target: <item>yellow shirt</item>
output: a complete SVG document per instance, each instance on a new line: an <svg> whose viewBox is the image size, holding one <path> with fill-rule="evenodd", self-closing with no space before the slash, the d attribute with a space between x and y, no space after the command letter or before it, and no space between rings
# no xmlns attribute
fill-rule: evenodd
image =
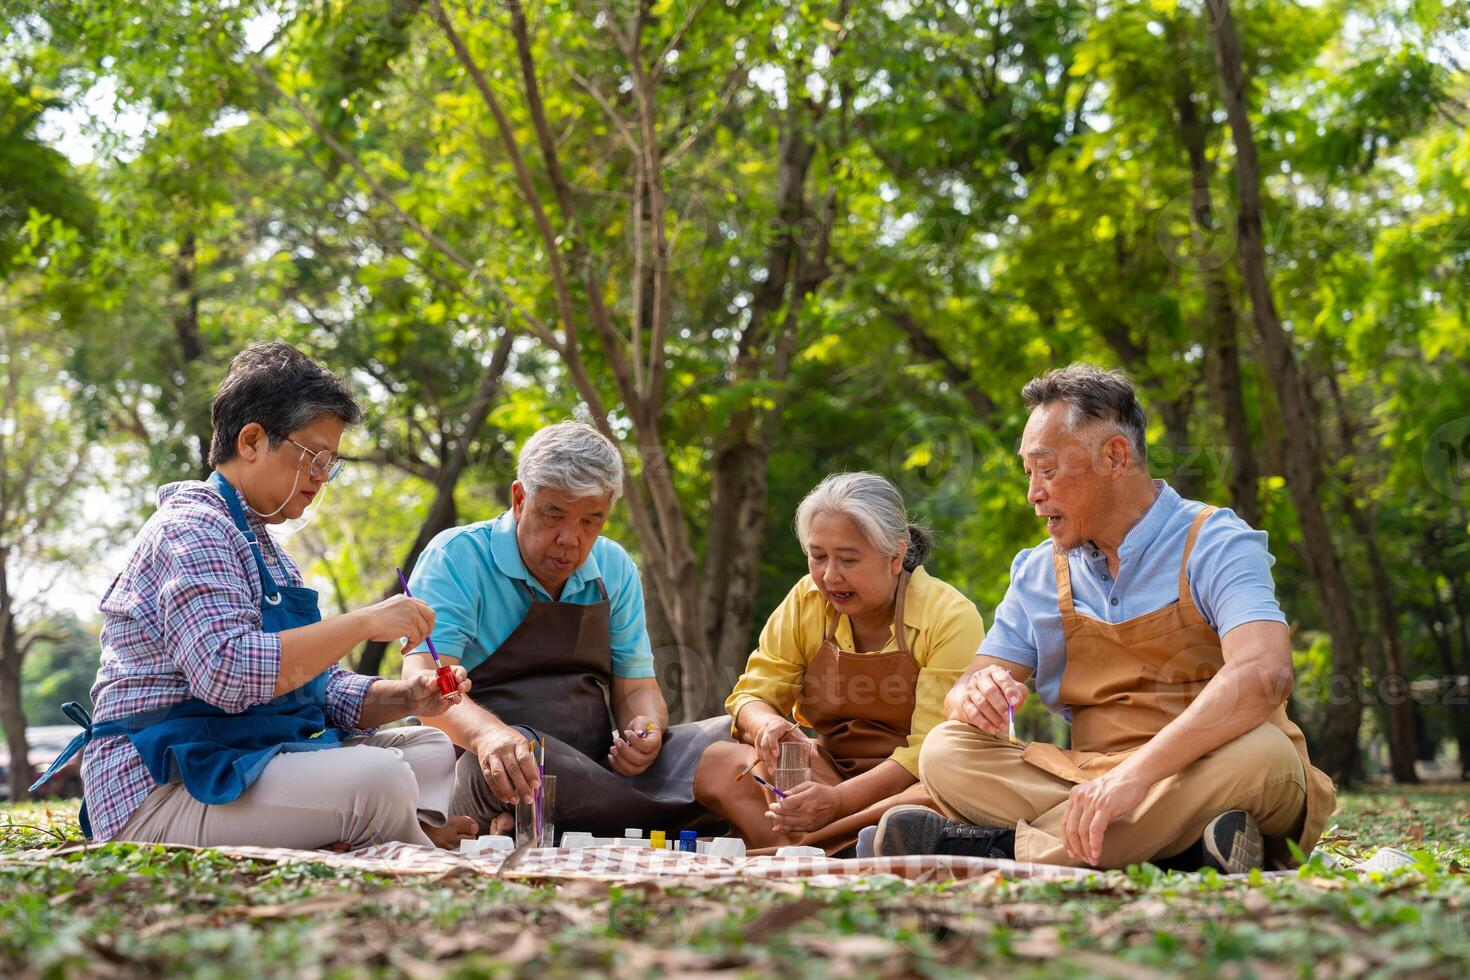
<svg viewBox="0 0 1470 980"><path fill-rule="evenodd" d="M912 572L905 601L904 624L908 645L919 669L908 741L889 756L917 778L920 748L928 732L942 721L943 700L962 672L972 663L984 634L983 620L973 603L955 588L931 576L921 566ZM725 706L733 720L750 701L763 700L784 716L791 712L802 690L806 668L821 648L832 609L809 575L801 579L769 617L758 643ZM834 640L841 650L854 652L854 641L850 622L845 614L839 618ZM898 649L891 627L887 644L877 654Z"/></svg>

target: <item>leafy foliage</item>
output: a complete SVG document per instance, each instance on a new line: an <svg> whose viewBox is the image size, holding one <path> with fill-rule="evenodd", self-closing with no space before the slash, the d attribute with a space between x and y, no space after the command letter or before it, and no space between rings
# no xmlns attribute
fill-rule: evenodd
<svg viewBox="0 0 1470 980"><path fill-rule="evenodd" d="M646 884L501 880L468 873L438 878L393 878L311 864L266 864L197 851L119 844L84 851L62 850L71 808L6 808L0 877L5 895L0 923L0 962L9 976L99 974L114 969L171 973L376 972L539 975L613 971L668 975L714 970L752 973L969 976L980 969L1024 976L1138 975L1243 971L1253 975L1456 976L1470 964L1466 914L1470 811L1460 794L1415 792L1347 796L1330 847L1354 855L1385 845L1408 846L1419 864L1388 875L1359 876L1311 866L1296 876L1252 880L1159 872L1151 866L1076 882L1030 882L993 875L967 882L912 884L878 878L844 889L793 882L714 885L675 880Z"/></svg>

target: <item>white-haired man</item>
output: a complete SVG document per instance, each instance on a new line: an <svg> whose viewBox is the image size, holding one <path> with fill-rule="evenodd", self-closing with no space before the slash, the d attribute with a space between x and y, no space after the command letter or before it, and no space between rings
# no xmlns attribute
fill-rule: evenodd
<svg viewBox="0 0 1470 980"><path fill-rule="evenodd" d="M555 822L560 829L619 836L627 825L678 829L705 814L694 801L692 783L699 757L708 745L729 735L719 719L668 728L667 708L656 680L638 569L621 545L599 535L622 490L623 464L618 448L589 424L568 421L539 430L520 450L510 510L493 520L447 530L429 544L413 570L411 591L436 611L432 637L444 662L463 664L473 682L471 699L426 722L443 730L462 750L453 791L453 812L476 817L484 832L506 832L513 821L508 809L517 801L529 802L540 781L534 746L545 739L545 772L558 778ZM406 659L404 674L434 671L427 656Z"/></svg>

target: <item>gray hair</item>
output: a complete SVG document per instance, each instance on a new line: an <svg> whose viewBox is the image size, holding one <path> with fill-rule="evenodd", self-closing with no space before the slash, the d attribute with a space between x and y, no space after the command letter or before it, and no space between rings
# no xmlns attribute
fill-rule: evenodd
<svg viewBox="0 0 1470 980"><path fill-rule="evenodd" d="M1115 427L1130 443L1141 464L1147 459L1145 414L1130 380L1120 371L1107 371L1086 363L1075 363L1030 380L1022 389L1021 396L1029 411L1042 405L1060 402L1069 405L1068 427L1074 430L1087 421L1102 421Z"/></svg>
<svg viewBox="0 0 1470 980"><path fill-rule="evenodd" d="M881 553L890 557L897 554L904 541L909 542L902 565L911 572L927 558L932 548L932 539L925 528L910 521L903 500L896 487L882 476L868 471L829 475L805 497L797 509L795 523L798 538L805 550L812 520L820 513L841 513L851 518L871 545Z"/></svg>
<svg viewBox="0 0 1470 980"><path fill-rule="evenodd" d="M248 424L257 423L265 430L272 448L279 446L292 433L330 415L352 427L361 423L363 414L346 382L306 357L299 350L281 341L249 347L234 357L224 380L220 383L211 406L212 433L208 464L213 468L234 458L239 435Z"/></svg>
<svg viewBox="0 0 1470 980"><path fill-rule="evenodd" d="M531 497L540 489L559 490L578 498L610 495L614 503L622 494L624 471L623 459L616 445L591 425L581 422L568 420L538 430L522 447L518 456L516 477Z"/></svg>

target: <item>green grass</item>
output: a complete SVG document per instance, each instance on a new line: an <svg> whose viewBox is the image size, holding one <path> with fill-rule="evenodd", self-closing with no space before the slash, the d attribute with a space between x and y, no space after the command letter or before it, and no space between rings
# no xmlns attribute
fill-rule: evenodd
<svg viewBox="0 0 1470 980"><path fill-rule="evenodd" d="M238 976L355 976L676 975L717 972L734 975L969 976L981 970L1013 977L1050 976L1104 977L1182 972L1240 977L1464 976L1470 966L1470 797L1465 786L1347 794L1329 846L1357 856L1392 843L1416 853L1418 866L1371 879L1310 867L1296 877L1249 882L1157 873L1153 868L1066 884L985 879L963 883L881 883L866 889L820 889L797 883L706 887L502 882L468 873L433 879L394 879L315 864L271 865L142 846L113 845L83 854L0 861L0 976L161 975ZM73 804L0 808L0 851L61 847L75 839Z"/></svg>

